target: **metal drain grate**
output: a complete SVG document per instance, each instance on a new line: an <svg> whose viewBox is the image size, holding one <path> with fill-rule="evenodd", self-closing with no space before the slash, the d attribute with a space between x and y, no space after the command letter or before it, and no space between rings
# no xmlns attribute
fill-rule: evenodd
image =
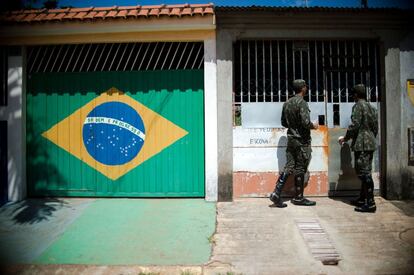
<svg viewBox="0 0 414 275"><path fill-rule="evenodd" d="M315 259L321 261L325 265L337 265L340 260L340 256L331 241L328 235L322 227L317 219L295 219L296 223L304 239L312 254Z"/></svg>

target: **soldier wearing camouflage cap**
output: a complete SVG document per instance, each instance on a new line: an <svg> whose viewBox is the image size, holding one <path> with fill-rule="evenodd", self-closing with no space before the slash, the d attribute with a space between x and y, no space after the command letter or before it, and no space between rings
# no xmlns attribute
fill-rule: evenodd
<svg viewBox="0 0 414 275"><path fill-rule="evenodd" d="M289 175L293 174L295 178L295 197L290 201L296 205L300 205L311 206L317 204L307 199L303 196L304 186L304 178L308 168L311 156L311 138L310 129L318 129L318 124L310 122L310 110L307 103L303 98L307 92L307 86L305 81L301 79L293 80L293 87L296 95L284 103L282 113L281 121L283 126L288 128L287 134L288 138L286 153L287 162L283 171L280 175L274 190L270 195L270 199L276 207L286 207L287 205L281 201L281 193Z"/></svg>
<svg viewBox="0 0 414 275"><path fill-rule="evenodd" d="M345 137L340 137L339 142L341 145L345 142L352 139L352 143L351 147L354 152L355 158L355 169L358 176L361 181L361 189L359 198L352 202L356 206L355 211L362 212L375 212L376 208L373 191L374 185L371 174L373 155L376 148L376 137L378 133L378 116L377 111L371 104L366 101L366 90L364 84L358 84L353 87L354 98L356 102L352 109L352 113L351 118L352 122L347 131Z"/></svg>

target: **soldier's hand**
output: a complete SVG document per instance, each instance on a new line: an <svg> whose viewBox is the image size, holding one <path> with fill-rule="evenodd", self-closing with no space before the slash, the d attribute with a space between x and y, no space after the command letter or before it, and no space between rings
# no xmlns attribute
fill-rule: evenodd
<svg viewBox="0 0 414 275"><path fill-rule="evenodd" d="M338 143L339 143L341 147L345 142L344 136L340 136L338 139Z"/></svg>
<svg viewBox="0 0 414 275"><path fill-rule="evenodd" d="M319 128L319 126L318 121L314 121L312 122L313 126L313 130L314 128L315 130Z"/></svg>

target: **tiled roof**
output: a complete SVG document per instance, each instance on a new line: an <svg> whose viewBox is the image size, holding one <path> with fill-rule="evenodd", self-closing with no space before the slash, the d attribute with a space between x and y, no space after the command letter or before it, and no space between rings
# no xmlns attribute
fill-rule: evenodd
<svg viewBox="0 0 414 275"><path fill-rule="evenodd" d="M258 6L252 5L254 6L215 6L215 12L234 12L257 11L279 11L284 12L288 11L293 12L362 12L376 12L387 11L385 12L392 11L400 11L403 9L395 8L375 8L345 7L323 7L317 6L307 7L285 6L278 7L276 6Z"/></svg>
<svg viewBox="0 0 414 275"><path fill-rule="evenodd" d="M171 5L134 6L93 7L85 8L47 9L40 9L13 11L0 14L0 22L17 23L28 23L42 22L65 21L88 20L120 19L133 18L155 18L163 16L168 17L179 17L199 15L201 16L214 14L214 5L210 3L211 4L193 4Z"/></svg>

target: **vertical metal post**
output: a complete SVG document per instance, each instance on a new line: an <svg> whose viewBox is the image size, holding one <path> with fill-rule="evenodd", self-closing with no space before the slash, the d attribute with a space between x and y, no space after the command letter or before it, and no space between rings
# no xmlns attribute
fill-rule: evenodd
<svg viewBox="0 0 414 275"><path fill-rule="evenodd" d="M271 39L270 41L270 79L271 95L271 102L274 102L273 85L273 48L272 50L273 44Z"/></svg>
<svg viewBox="0 0 414 275"><path fill-rule="evenodd" d="M312 97L311 98L312 88L311 84L310 67L310 50L309 41L307 42L308 44L308 49L307 53L308 59L308 75L309 91L309 101L311 101Z"/></svg>
<svg viewBox="0 0 414 275"><path fill-rule="evenodd" d="M280 68L280 64L281 60L280 59L280 42L281 41L277 40L277 57L278 73L278 94L279 102L281 102L281 79Z"/></svg>
<svg viewBox="0 0 414 275"><path fill-rule="evenodd" d="M292 41L292 63L293 67L292 65L293 71L293 80L297 79L296 78L296 72L295 68L296 70L295 65L296 65L295 62L295 56L294 45L294 41Z"/></svg>
<svg viewBox="0 0 414 275"><path fill-rule="evenodd" d="M333 65L332 54L332 42L330 39L329 44L329 51L330 57L329 55L330 61L330 69L331 67L330 76L330 83L331 81L330 90L331 98L331 102L333 102L333 89L334 91L333 86L333 74L332 69Z"/></svg>
<svg viewBox="0 0 414 275"><path fill-rule="evenodd" d="M288 98L288 71L287 54L287 42L285 39L285 75L286 89L285 87L286 101Z"/></svg>
<svg viewBox="0 0 414 275"><path fill-rule="evenodd" d="M315 39L315 69L316 77L315 75L316 81L316 85L315 89L316 95L316 102L319 102L319 88L318 84L319 86L318 73L318 61L317 46L317 42Z"/></svg>
<svg viewBox="0 0 414 275"><path fill-rule="evenodd" d="M248 47L248 102L250 102L251 90L250 85L251 87L250 82L250 41L247 41Z"/></svg>
<svg viewBox="0 0 414 275"><path fill-rule="evenodd" d="M352 41L352 65L354 70L353 71L353 86L355 86L355 45L354 43L356 42Z"/></svg>
<svg viewBox="0 0 414 275"><path fill-rule="evenodd" d="M363 80L362 64L363 60L362 59L362 41L360 41L359 44L360 48L359 46L360 50L360 72L361 70L360 75L360 81L361 79L360 83L364 83L365 84Z"/></svg>
<svg viewBox="0 0 414 275"><path fill-rule="evenodd" d="M377 45L373 45L375 46L374 49L374 58L375 74L375 85L376 97L378 103L378 84L377 80L378 82L377 75Z"/></svg>
<svg viewBox="0 0 414 275"><path fill-rule="evenodd" d="M367 81L366 85L368 89L369 93L368 91L367 98L368 102L371 102L371 93L372 87L371 89L370 74L370 51L369 46L370 48L370 42L367 42L367 67L369 68L366 73L366 77Z"/></svg>
<svg viewBox="0 0 414 275"><path fill-rule="evenodd" d="M265 51L264 40L262 40L262 48L263 64L263 74L262 72L263 78L263 91L262 89L263 97L263 102L266 102L266 93L265 80L266 76L265 71Z"/></svg>
<svg viewBox="0 0 414 275"><path fill-rule="evenodd" d="M346 67L345 76L345 82L346 82L345 84L346 88L345 86L346 92L346 102L350 102L349 90L348 85L348 57L347 50L348 46L347 48L347 44L345 41L345 69Z"/></svg>
<svg viewBox="0 0 414 275"><path fill-rule="evenodd" d="M337 44L337 61L338 77L338 102L341 102L342 99L341 94L341 84L340 67L340 56L339 58L340 52L339 48L340 46L340 42L338 39Z"/></svg>
<svg viewBox="0 0 414 275"><path fill-rule="evenodd" d="M255 89L256 103L258 100L258 65L257 56L258 58L257 53L257 40L255 40L255 87L256 85Z"/></svg>
<svg viewBox="0 0 414 275"><path fill-rule="evenodd" d="M243 57L242 45L242 41L239 42L240 46L240 50L239 48L240 54L240 102L243 102L243 62L242 62L243 60L242 55Z"/></svg>

